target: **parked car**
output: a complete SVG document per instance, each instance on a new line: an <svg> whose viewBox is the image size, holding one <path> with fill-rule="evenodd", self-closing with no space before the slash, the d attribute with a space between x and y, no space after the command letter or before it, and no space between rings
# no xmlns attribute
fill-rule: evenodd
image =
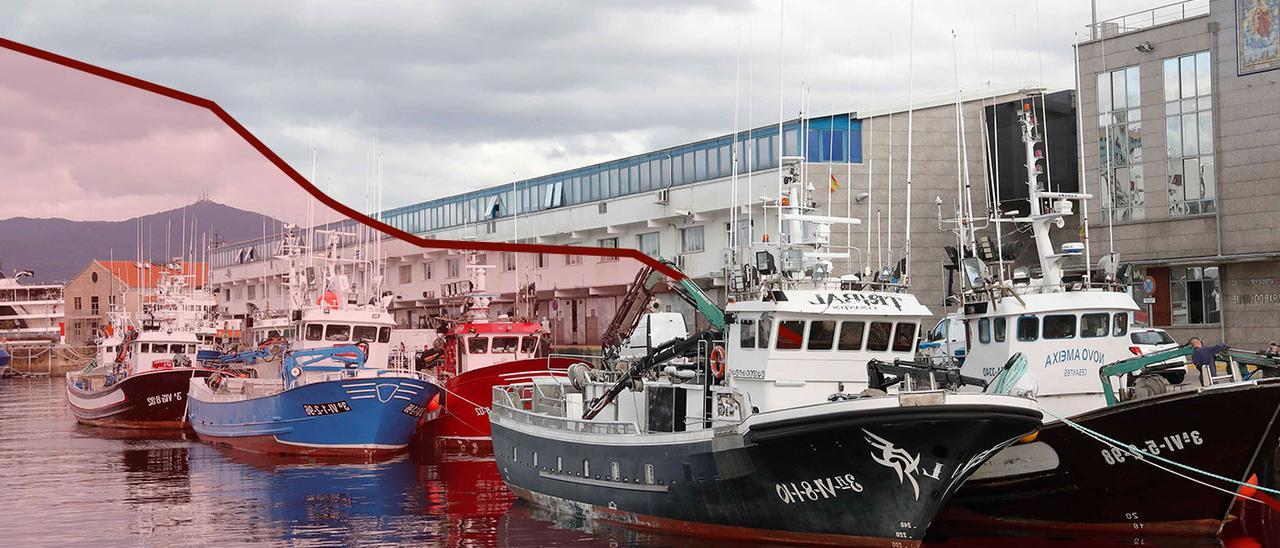
<svg viewBox="0 0 1280 548"><path fill-rule="evenodd" d="M1133 355L1144 355L1178 347L1179 345L1167 332L1161 329L1149 327L1134 327L1130 332L1131 344L1128 348ZM1172 384L1179 384L1184 380L1186 372L1185 368L1172 368L1161 372ZM1164 361L1162 364L1172 364L1183 366L1190 362L1186 356Z"/></svg>

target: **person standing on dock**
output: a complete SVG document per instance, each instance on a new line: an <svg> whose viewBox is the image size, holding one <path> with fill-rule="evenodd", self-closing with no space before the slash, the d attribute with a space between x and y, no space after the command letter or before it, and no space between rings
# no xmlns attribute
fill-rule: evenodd
<svg viewBox="0 0 1280 548"><path fill-rule="evenodd" d="M1200 378L1202 386L1210 386L1213 374L1216 372L1216 354L1228 348L1228 345L1224 343L1212 346L1205 346L1202 340L1198 337L1192 337L1188 342L1193 349L1192 354L1192 364L1197 368Z"/></svg>

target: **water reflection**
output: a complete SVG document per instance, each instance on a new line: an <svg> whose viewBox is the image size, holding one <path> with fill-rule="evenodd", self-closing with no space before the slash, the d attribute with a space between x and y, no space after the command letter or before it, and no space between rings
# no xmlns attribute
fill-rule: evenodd
<svg viewBox="0 0 1280 548"><path fill-rule="evenodd" d="M423 439L406 455L370 462L255 455L203 444L184 434L162 434L77 426L62 401L62 379L0 380L0 513L0 529L6 545L235 544L243 543L304 545L403 544L442 546L741 546L629 529L545 510L516 500L503 485L490 450L483 446L438 448ZM1272 509L1251 503L1240 508L1224 540L1151 537L1075 539L939 528L926 545L938 547L1078 547L1146 545L1184 547L1280 546L1280 529Z"/></svg>

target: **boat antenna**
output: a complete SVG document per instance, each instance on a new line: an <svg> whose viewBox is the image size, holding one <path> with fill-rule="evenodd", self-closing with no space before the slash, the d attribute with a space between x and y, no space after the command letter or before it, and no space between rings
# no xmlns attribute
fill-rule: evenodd
<svg viewBox="0 0 1280 548"><path fill-rule="evenodd" d="M974 220L969 172L967 158L967 148L960 80L958 70L959 65L958 59L957 36L953 28L952 32L953 44L953 69L955 77L956 93L956 109L958 148L958 157L960 181L963 189L960 197L962 201L961 208L963 213L967 208L968 230L968 243L973 256L977 256Z"/></svg>
<svg viewBox="0 0 1280 548"><path fill-rule="evenodd" d="M776 203L778 207L777 224L777 241L780 255L782 250L782 204L784 172L782 165L782 158L784 150L783 142L785 134L783 125L785 116L784 103L785 73L785 4L783 0L779 0L779 109L778 132L778 151L776 161L778 170Z"/></svg>
<svg viewBox="0 0 1280 548"><path fill-rule="evenodd" d="M1090 284L1092 279L1091 272L1092 267L1091 260L1091 245L1089 237L1088 208L1087 203L1081 207L1081 226L1080 231L1084 245L1085 279L1085 285ZM1083 128L1083 116L1082 111L1079 107L1080 99L1081 81L1079 57L1079 48L1080 42L1078 33L1073 33L1075 40L1073 47L1076 88L1076 98L1077 128ZM1084 166L1084 140L1083 131L1077 131L1078 151L1078 176L1081 195L1087 195L1087 179Z"/></svg>
<svg viewBox="0 0 1280 548"><path fill-rule="evenodd" d="M914 0L911 0L910 4L908 46L908 86L907 90L908 102L908 111L906 185L906 210L904 268L900 286L909 287L910 277L911 251L911 227L912 217L911 213L912 199L912 168L913 132L913 62L914 44L913 40L914 32Z"/></svg>
<svg viewBox="0 0 1280 548"><path fill-rule="evenodd" d="M738 29L738 45L735 64L735 91L733 109L733 136L731 142L731 203L729 219L730 226L729 247L732 251L733 264L725 265L732 270L737 269L738 253L738 229L737 225L738 213L737 209L739 161L738 154L738 142L740 127L739 123L741 88L741 54L743 46L743 29L741 24Z"/></svg>

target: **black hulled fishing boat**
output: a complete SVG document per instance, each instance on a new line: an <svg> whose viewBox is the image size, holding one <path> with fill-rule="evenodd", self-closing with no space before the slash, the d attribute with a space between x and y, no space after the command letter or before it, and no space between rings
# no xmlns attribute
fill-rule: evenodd
<svg viewBox="0 0 1280 548"><path fill-rule="evenodd" d="M917 545L941 508L962 483L989 455L1037 429L1042 417L1033 400L990 394L956 394L933 389L892 393L868 388L867 363L873 358L911 358L920 322L931 313L911 295L855 281L803 274L829 271L830 263L816 265L833 217L806 218L813 209L799 180L797 159L784 158L786 192L778 202L786 222L778 251L786 258L780 270L772 250L759 251L736 301L721 310L688 278L667 283L705 316L712 328L692 336L645 343L646 355L629 361L606 348L606 368L570 365L567 379L550 379L495 388L490 416L495 459L505 481L516 494L537 504L628 526L725 539L844 544ZM633 330L655 284L642 272L636 285L644 292L625 298L619 312ZM625 339L608 332L604 340Z"/></svg>

